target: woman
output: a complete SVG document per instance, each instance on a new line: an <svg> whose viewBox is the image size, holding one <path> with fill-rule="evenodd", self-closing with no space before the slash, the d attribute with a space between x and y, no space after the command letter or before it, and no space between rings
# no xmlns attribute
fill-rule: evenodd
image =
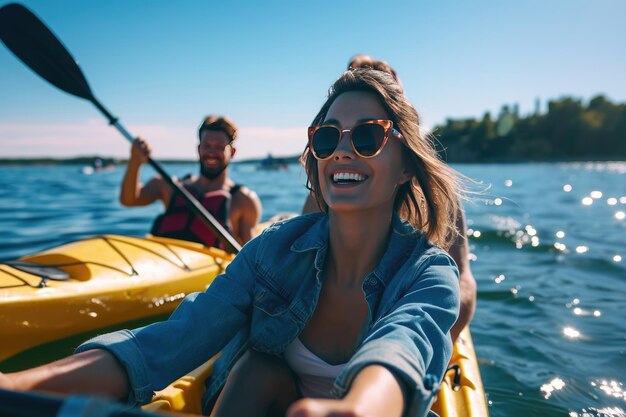
<svg viewBox="0 0 626 417"><path fill-rule="evenodd" d="M477 289L477 285L471 269L468 243L466 233L466 225L464 213L460 203L456 217L456 230L454 234L454 238L447 250L455 262L459 271L460 297L460 309L459 316L450 332L454 343L463 329L468 326L474 314L476 306ZM363 54L357 54L352 56L347 67L348 70L359 68L368 68L385 72L391 74L398 84L403 86L396 72L387 62L376 59L369 55ZM311 193L306 200L302 212L304 214L320 211L319 204L317 204Z"/></svg>
<svg viewBox="0 0 626 417"><path fill-rule="evenodd" d="M207 384L205 411L215 416L262 416L266 415L311 416L359 415L377 416L426 415L452 353L449 331L457 317L459 305L458 273L449 255L431 243L445 245L452 235L458 199L453 172L438 159L431 143L420 136L418 115L391 75L366 68L345 72L331 88L329 97L309 129L309 145L302 157L310 187L325 211L273 224L259 237L249 242L221 276L204 293L189 295L169 320L132 331L122 331L99 337L81 345L73 357L4 378L15 389L42 389L66 392L80 386L82 392L102 392L137 403L148 402L154 390L158 390L218 352L222 353Z"/></svg>

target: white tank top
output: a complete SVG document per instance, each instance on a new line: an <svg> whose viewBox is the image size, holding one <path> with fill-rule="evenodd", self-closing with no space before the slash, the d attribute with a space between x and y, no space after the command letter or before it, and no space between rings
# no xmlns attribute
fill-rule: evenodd
<svg viewBox="0 0 626 417"><path fill-rule="evenodd" d="M287 363L297 376L297 383L301 392L304 397L319 398L331 398L330 392L335 380L346 364L333 365L329 364L310 351L301 341L298 336L286 349L284 355Z"/></svg>

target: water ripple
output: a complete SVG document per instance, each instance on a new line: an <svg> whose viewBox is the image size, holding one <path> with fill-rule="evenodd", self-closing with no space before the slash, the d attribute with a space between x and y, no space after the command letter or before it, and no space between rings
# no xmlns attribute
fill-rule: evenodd
<svg viewBox="0 0 626 417"><path fill-rule="evenodd" d="M623 316L626 293L626 221L619 212L626 212L625 162L594 163L485 165L456 165L462 173L492 186L481 199L465 205L473 272L478 284L478 303L472 330L492 417L551 416L589 417L623 416L626 404L622 394L626 370L626 321ZM87 176L80 174L81 167L30 167L26 168L0 168L3 184L0 194L0 259L10 259L72 240L107 233L141 236L148 232L155 216L163 210L160 204L131 209L121 207L118 198L123 169ZM263 220L279 213L300 211L307 194L304 176L295 164L287 171L259 172L254 165L234 165L231 173L234 180L256 190L263 203ZM165 170L179 177L198 170L195 164L167 164ZM142 172L142 182L148 180L155 173L147 166Z"/></svg>

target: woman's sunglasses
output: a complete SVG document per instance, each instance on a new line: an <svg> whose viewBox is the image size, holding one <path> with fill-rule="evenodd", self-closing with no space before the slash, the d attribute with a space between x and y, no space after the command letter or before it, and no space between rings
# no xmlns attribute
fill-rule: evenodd
<svg viewBox="0 0 626 417"><path fill-rule="evenodd" d="M344 133L349 131L351 144L356 154L363 158L372 158L378 155L382 150L388 139L390 131L399 136L401 136L400 132L393 128L393 122L389 120L370 120L356 125L351 129L342 130L336 126L330 125L312 126L308 128L309 148L315 158L319 160L325 160L331 157L335 151Z"/></svg>

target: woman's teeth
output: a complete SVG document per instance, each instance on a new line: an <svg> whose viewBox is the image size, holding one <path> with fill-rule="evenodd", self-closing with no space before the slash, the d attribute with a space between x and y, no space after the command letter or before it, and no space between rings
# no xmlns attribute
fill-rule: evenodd
<svg viewBox="0 0 626 417"><path fill-rule="evenodd" d="M333 181L336 182L360 182L365 180L366 178L363 174L353 173L339 172L333 174Z"/></svg>

